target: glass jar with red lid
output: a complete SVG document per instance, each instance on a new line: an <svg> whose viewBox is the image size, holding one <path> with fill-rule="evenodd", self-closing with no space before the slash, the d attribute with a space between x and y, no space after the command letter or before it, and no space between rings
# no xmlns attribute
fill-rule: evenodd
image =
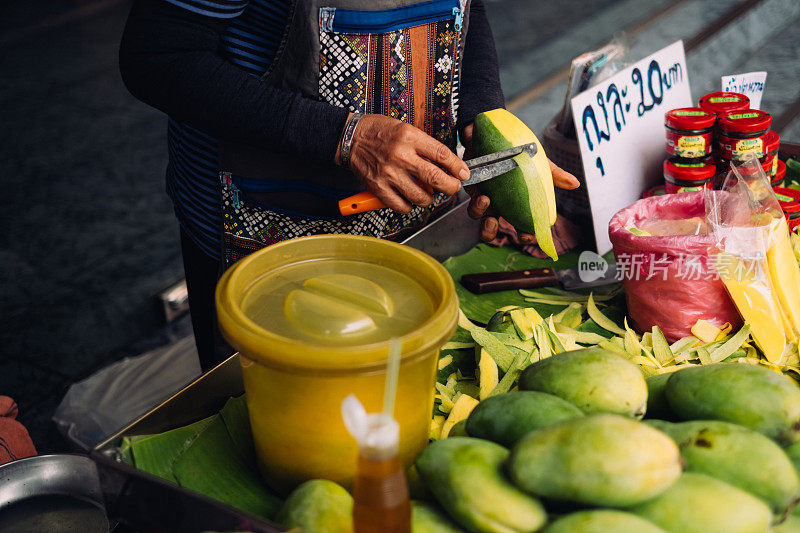
<svg viewBox="0 0 800 533"><path fill-rule="evenodd" d="M784 186L786 171L786 164L780 160L776 156L777 166L777 170L775 175L772 179L771 184L773 188L780 187Z"/></svg>
<svg viewBox="0 0 800 533"><path fill-rule="evenodd" d="M665 185L658 185L647 190L642 194L642 199L647 198L655 196L662 196L666 194Z"/></svg>
<svg viewBox="0 0 800 533"><path fill-rule="evenodd" d="M778 153L780 145L780 137L778 133L771 129L765 136L766 149L765 147L767 160L771 165L771 176L775 178L778 166Z"/></svg>
<svg viewBox="0 0 800 533"><path fill-rule="evenodd" d="M719 153L720 158L742 161L747 154L753 153L759 158L763 158L767 152L767 135L770 129L771 121L771 115L763 111L757 110L747 110L731 112L719 117L717 124L719 133L718 137Z"/></svg>
<svg viewBox="0 0 800 533"><path fill-rule="evenodd" d="M730 112L742 110L746 110L750 108L750 101L747 96L739 93L729 92L713 92L702 97L699 102L699 107L708 112L720 116Z"/></svg>
<svg viewBox="0 0 800 533"><path fill-rule="evenodd" d="M790 231L794 231L800 224L800 191L788 188L776 188L774 191L781 208L786 216Z"/></svg>
<svg viewBox="0 0 800 533"><path fill-rule="evenodd" d="M669 155L689 159L704 158L712 152L713 130L716 119L715 115L697 107L689 107L670 110L665 115L666 139L666 150Z"/></svg>
<svg viewBox="0 0 800 533"><path fill-rule="evenodd" d="M665 192L669 194L702 190L703 188L712 189L714 185L714 178L717 172L716 166L710 158L694 161L689 161L673 158L665 160L663 167L663 171L665 180Z"/></svg>

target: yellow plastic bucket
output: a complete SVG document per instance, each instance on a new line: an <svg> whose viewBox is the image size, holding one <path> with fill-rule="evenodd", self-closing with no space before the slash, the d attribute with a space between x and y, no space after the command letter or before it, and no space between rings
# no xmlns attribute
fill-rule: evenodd
<svg viewBox="0 0 800 533"><path fill-rule="evenodd" d="M258 291L268 291L274 283L261 283L300 267L313 270L329 261L343 261L385 267L415 281L430 299L429 317L398 338L403 346L394 416L400 425L400 457L408 467L427 443L428 439L439 350L456 329L458 303L453 281L441 264L422 252L394 242L361 236L319 235L286 241L261 250L241 260L222 276L216 290L217 311L221 330L226 339L240 352L244 383L259 466L267 482L278 491L286 492L307 479L324 478L349 486L354 478L357 461L357 444L344 427L340 409L342 400L351 393L355 394L369 412L381 411L390 338L380 338L364 344L326 342L274 331L263 309L257 309L260 316L255 320L252 302L263 296ZM268 310L280 319L283 307Z"/></svg>

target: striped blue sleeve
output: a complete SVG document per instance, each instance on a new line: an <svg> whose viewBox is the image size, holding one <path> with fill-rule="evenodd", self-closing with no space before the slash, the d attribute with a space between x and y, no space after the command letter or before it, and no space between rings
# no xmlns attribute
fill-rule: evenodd
<svg viewBox="0 0 800 533"><path fill-rule="evenodd" d="M242 13L250 0L165 0L169 3L197 14L214 18L219 18L224 19L237 17Z"/></svg>

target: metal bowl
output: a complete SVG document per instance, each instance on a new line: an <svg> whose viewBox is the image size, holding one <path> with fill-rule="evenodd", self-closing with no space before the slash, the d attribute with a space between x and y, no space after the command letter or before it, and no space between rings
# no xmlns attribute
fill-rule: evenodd
<svg viewBox="0 0 800 533"><path fill-rule="evenodd" d="M65 532L108 533L109 527L96 466L89 458L79 455L44 455L21 459L0 466L0 531L11 533L38 532L45 531L53 533Z"/></svg>

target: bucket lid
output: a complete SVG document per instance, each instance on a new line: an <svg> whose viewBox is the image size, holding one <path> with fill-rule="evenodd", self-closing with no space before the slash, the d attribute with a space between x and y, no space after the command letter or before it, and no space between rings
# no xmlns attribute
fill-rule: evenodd
<svg viewBox="0 0 800 533"><path fill-rule="evenodd" d="M685 107L671 110L665 114L665 126L675 129L686 130L700 130L713 127L717 117L713 114L706 111L698 107Z"/></svg>
<svg viewBox="0 0 800 533"><path fill-rule="evenodd" d="M281 242L249 255L228 270L219 281L216 292L217 311L221 330L226 339L246 357L274 366L334 371L347 371L370 366L385 367L391 338L396 337L402 345L403 359L437 347L448 339L455 327L458 305L452 278L440 263L421 251L390 241L353 235L318 235Z"/></svg>

